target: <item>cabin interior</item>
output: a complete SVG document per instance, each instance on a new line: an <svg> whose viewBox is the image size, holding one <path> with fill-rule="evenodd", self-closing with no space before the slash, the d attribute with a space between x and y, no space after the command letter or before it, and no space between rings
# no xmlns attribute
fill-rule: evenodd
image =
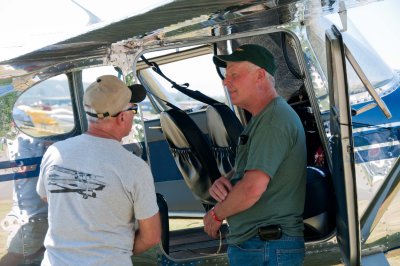
<svg viewBox="0 0 400 266"><path fill-rule="evenodd" d="M221 85L225 69L217 69L212 62L212 54L223 54L243 44L256 43L265 46L274 54L278 69L275 75L276 90L295 110L303 123L307 144L307 186L306 205L304 210L305 232L306 242L314 244L332 238L335 234L335 199L326 152L325 128L318 127L321 123L316 120L329 121L329 114L319 113L316 118L315 112L320 109L312 104L310 97L315 97L313 90L307 88L298 57L300 48L288 33L282 31L248 36L211 43L194 43L183 47L143 52L136 64L136 74L124 78L139 81L147 89L147 99L140 105L141 117L135 124L135 138L140 139L139 143L128 142L125 147L140 156L150 164L153 173L162 218L163 232L160 258L167 261L188 260L213 254L224 254L227 247L225 237L228 231L226 223L221 231L220 239L211 239L205 233L202 227L169 231L169 217L200 217L216 203L208 195L208 189L214 180L221 175L227 175L233 168L236 150L236 144L242 129L251 118L249 112L231 105L226 89ZM84 131L84 125L76 125L62 130L69 133L54 136L43 131L45 138L56 141L79 133L69 129L73 128ZM21 95L17 103L20 107L31 98L34 90L45 90L46 85L39 84ZM24 118L16 119L17 125L29 133L29 129L37 123L43 123L43 117L37 116L37 121L28 121ZM207 80L214 88L204 90L191 85L194 77ZM89 69L67 74L68 83L71 84L85 76ZM80 120L78 103L72 102L76 122ZM169 65L181 64L181 70L169 69ZM198 203L195 207L186 201L187 197ZM80 97L78 92L74 90L69 97ZM47 121L46 127L51 130L51 122ZM59 100L56 105L61 107L64 103ZM101 73L94 71L96 75L112 73Z"/></svg>
<svg viewBox="0 0 400 266"><path fill-rule="evenodd" d="M279 67L275 77L277 92L286 99L299 116L303 124L306 135L307 147L307 188L306 203L304 214L305 227L304 231L306 242L314 244L334 236L335 226L335 202L333 186L322 139L310 101L297 58L294 44L289 35L283 32L272 33L201 45L180 50L176 50L171 54L151 57L145 53L137 65L137 75L140 82L151 92L148 96L153 105L161 109L160 120L152 120L144 121L146 135L156 134L150 130L158 125L159 130L158 134L167 141L169 150L186 184L190 189L196 199L200 201L205 211L212 207L214 203L207 192L212 182L222 174L227 174L232 170L236 151L236 142L244 125L252 118L247 111L236 108L229 108L229 103L211 101L191 92L197 89L178 83L185 82L190 84L190 80L176 80L174 73L170 75L163 73L164 64L178 59L183 61L197 52L201 54L206 53L210 54L223 53L229 45L232 49L246 43L257 43L265 46L273 53ZM206 235L202 227L169 231L169 217L174 215L172 211L168 212L168 200L159 192L158 199L163 222L162 251L161 258L166 261L178 261L202 257L206 255L221 254L225 253L227 248L225 237L228 231L226 223L222 227L220 239L212 239ZM160 77L167 80L175 89L184 91L185 94L201 102L201 107L196 110L190 109L183 110L165 100L165 95L158 94L159 90L157 83L151 83L147 71L154 71L154 76L160 76L159 71L167 77ZM223 77L223 69L215 69L221 79ZM151 150L149 152L150 163L152 164ZM214 158L210 158L209 154L213 154Z"/></svg>

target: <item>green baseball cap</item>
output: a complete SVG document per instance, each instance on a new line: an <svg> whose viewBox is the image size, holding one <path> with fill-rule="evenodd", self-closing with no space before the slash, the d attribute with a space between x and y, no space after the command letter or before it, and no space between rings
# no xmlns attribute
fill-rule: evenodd
<svg viewBox="0 0 400 266"><path fill-rule="evenodd" d="M227 65L226 62L234 62L247 61L252 63L264 69L273 76L277 68L276 66L274 56L264 47L259 45L253 44L246 44L238 47L232 54L228 55L217 55L219 56L214 55L213 60L214 64L219 67L226 68Z"/></svg>

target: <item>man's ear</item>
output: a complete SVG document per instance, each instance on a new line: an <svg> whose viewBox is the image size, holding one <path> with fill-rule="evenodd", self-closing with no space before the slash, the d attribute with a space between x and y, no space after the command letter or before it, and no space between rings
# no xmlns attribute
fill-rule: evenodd
<svg viewBox="0 0 400 266"><path fill-rule="evenodd" d="M118 124L123 123L126 118L127 117L123 117L125 116L124 112L121 112L116 118Z"/></svg>
<svg viewBox="0 0 400 266"><path fill-rule="evenodd" d="M266 71L264 69L260 68L258 68L257 71L257 78L260 79L265 79L266 77Z"/></svg>

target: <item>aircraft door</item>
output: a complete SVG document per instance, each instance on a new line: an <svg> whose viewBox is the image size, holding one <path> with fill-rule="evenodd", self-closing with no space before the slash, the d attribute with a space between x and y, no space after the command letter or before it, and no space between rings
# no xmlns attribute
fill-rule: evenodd
<svg viewBox="0 0 400 266"><path fill-rule="evenodd" d="M360 227L358 215L356 181L355 177L354 154L354 150L352 130L352 120L350 107L346 67L345 52L342 36L334 25L331 29L326 31L326 47L328 74L328 83L330 94L330 112L331 142L333 169L332 168L334 186L336 194L336 213L337 238L341 251L343 262L347 265L360 265L361 261L360 234Z"/></svg>

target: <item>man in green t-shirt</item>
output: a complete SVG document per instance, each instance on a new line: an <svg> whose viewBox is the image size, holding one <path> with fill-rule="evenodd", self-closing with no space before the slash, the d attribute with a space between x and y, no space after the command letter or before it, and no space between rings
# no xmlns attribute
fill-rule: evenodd
<svg viewBox="0 0 400 266"><path fill-rule="evenodd" d="M304 131L301 121L295 112L276 91L274 85L274 75L276 68L273 55L262 46L251 44L239 46L231 55L214 56L213 60L217 66L226 68L226 75L224 83L228 90L233 103L251 113L252 117L240 136L235 165L235 174L229 179L223 176L216 180L210 189L210 195L219 202L204 216L204 229L212 237L217 237L222 221L226 218L229 226L228 243L228 254L230 265L302 265L304 258L304 246L302 213L304 209L306 178L306 148Z"/></svg>

